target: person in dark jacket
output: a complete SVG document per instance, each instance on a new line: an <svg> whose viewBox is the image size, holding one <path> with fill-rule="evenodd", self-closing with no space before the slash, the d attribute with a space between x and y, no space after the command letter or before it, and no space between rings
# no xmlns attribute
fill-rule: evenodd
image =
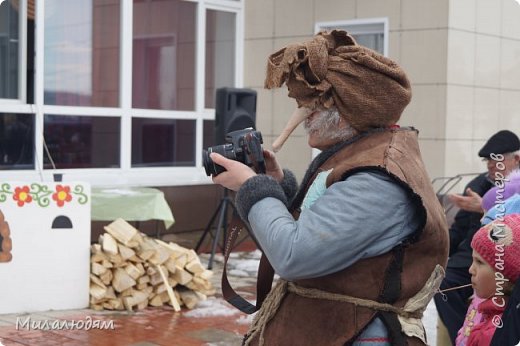
<svg viewBox="0 0 520 346"><path fill-rule="evenodd" d="M520 140L512 131L502 130L493 135L477 154L487 162L488 171L479 175L468 183L464 191L464 196L453 196L452 201L460 208L449 231L450 239L450 249L446 275L441 286L441 290L466 285L471 283L471 276L468 271L472 261L472 255L471 242L474 234L480 228L483 211L481 206L482 196L496 184L494 183L502 180L514 169L519 168L520 156ZM458 331L463 324L468 305L468 301L473 293L471 286L447 292L443 295L435 295L435 302L440 318L446 327L452 343L454 343Z"/></svg>

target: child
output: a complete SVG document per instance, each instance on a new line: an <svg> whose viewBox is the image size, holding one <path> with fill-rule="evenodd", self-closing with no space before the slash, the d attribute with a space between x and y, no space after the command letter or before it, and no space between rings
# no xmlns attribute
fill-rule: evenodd
<svg viewBox="0 0 520 346"><path fill-rule="evenodd" d="M483 227L474 235L471 245L473 249L473 262L469 270L472 277L471 281L476 295L481 300L475 310L476 303L472 304L468 310L465 324L461 329L457 338L457 345L477 345L488 346L497 327L502 327L501 317L514 284L520 275L520 214L512 214L496 220Z"/></svg>

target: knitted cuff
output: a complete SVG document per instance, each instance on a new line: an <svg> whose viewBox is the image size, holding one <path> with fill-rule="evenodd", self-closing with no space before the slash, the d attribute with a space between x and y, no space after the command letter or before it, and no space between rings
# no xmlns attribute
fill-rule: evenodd
<svg viewBox="0 0 520 346"><path fill-rule="evenodd" d="M295 176L291 171L287 169L283 169L284 175L284 179L279 183L283 190L285 195L288 202L292 201L292 200L296 194L298 188L298 184Z"/></svg>
<svg viewBox="0 0 520 346"><path fill-rule="evenodd" d="M236 200L235 200L237 209L240 216L244 221L248 222L248 214L253 205L264 198L269 197L277 198L287 206L287 200L284 191L275 179L266 175L258 175L249 179L241 186L236 195Z"/></svg>

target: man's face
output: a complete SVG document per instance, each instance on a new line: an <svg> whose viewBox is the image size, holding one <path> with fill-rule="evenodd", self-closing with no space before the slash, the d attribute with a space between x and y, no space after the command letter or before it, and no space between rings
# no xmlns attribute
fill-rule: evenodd
<svg viewBox="0 0 520 346"><path fill-rule="evenodd" d="M498 177L504 177L508 175L513 170L519 168L520 158L520 154L510 153L505 154L497 155L492 158L488 158L484 159L487 165L488 173L489 177L494 180L497 180Z"/></svg>
<svg viewBox="0 0 520 346"><path fill-rule="evenodd" d="M304 126L308 134L308 144L313 148L323 150L345 139L354 135L354 130L349 128L349 127L343 118L331 115L332 110L325 110L320 107L308 116L304 123Z"/></svg>

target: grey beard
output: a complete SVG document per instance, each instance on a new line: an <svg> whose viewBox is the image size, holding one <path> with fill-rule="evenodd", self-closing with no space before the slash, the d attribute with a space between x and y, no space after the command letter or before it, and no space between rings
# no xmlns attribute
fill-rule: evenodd
<svg viewBox="0 0 520 346"><path fill-rule="evenodd" d="M341 118L337 109L332 108L320 111L319 114L315 115L312 121L308 125L306 121L304 126L308 134L315 132L319 137L326 138L334 140L346 140L353 137L358 132L346 122L346 127L340 128L339 123Z"/></svg>

